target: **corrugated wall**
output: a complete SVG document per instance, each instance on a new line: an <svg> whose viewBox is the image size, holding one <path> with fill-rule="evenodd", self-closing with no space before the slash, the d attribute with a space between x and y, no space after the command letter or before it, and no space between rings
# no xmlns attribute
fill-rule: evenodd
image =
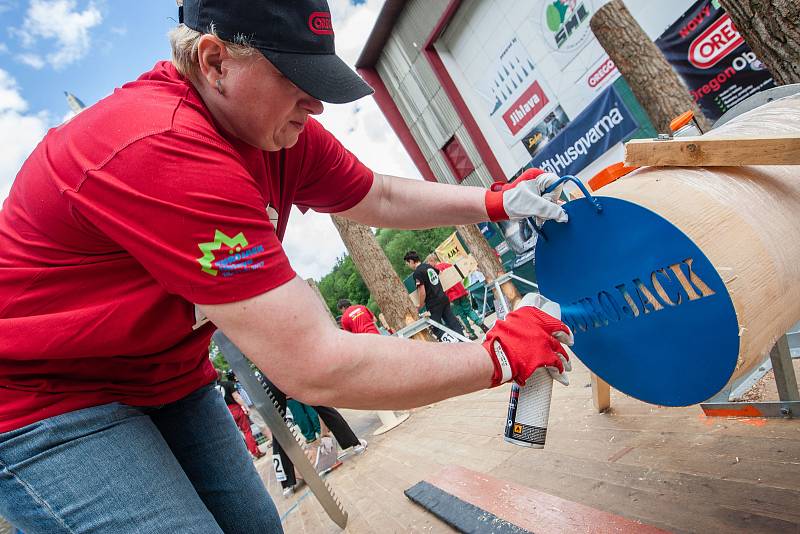
<svg viewBox="0 0 800 534"><path fill-rule="evenodd" d="M421 52L425 42L447 6L450 0L411 0L406 5L377 63L376 68L438 181L444 183L456 183L441 150L442 146L455 134L477 169L461 182L465 185L488 186L492 180L472 141L425 57Z"/></svg>

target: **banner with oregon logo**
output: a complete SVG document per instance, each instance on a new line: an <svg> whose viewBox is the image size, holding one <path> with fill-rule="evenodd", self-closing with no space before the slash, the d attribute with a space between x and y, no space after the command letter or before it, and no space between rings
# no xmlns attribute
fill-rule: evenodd
<svg viewBox="0 0 800 534"><path fill-rule="evenodd" d="M748 46L728 15L720 6L717 0L699 0L680 17L655 41L668 61L683 79L704 114L711 120L716 120L725 112L754 93L774 86L774 82L769 72Z"/></svg>

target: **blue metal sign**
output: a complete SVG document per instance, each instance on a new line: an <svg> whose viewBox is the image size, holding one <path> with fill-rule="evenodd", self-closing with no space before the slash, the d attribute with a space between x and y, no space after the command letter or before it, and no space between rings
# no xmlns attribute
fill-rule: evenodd
<svg viewBox="0 0 800 534"><path fill-rule="evenodd" d="M730 378L737 362L739 349L738 324L732 301L720 276L701 250L680 230L654 212L624 200L607 197L574 200L565 205L570 221L564 224L547 221L536 247L536 270L540 293L562 305L562 318L573 330L575 337L574 353L596 374L615 388L633 397L650 403L669 406L685 406L706 400L721 390Z"/></svg>

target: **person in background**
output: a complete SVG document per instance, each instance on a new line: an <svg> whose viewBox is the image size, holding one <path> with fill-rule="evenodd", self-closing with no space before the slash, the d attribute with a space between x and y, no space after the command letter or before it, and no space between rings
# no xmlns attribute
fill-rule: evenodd
<svg viewBox="0 0 800 534"><path fill-rule="evenodd" d="M319 417L324 424L321 433L321 437L329 437L331 433L343 451L351 450L356 454L361 454L366 450L367 444L366 440L358 438L344 418L336 409L324 406L313 406L314 410L318 413ZM295 472L294 465L277 439L273 439L273 454L275 474L283 489L284 497L293 494L300 482ZM273 383L263 373L258 377L262 383L271 394L279 409L285 414L287 403L287 395Z"/></svg>
<svg viewBox="0 0 800 534"><path fill-rule="evenodd" d="M243 436L247 449L256 461L266 455L260 451L251 430L249 416L250 411L245 400L237 390L235 380L235 374L230 369L224 376L222 371L217 369L218 382L223 391L224 400L232 416ZM223 379L225 376L227 380Z"/></svg>
<svg viewBox="0 0 800 534"><path fill-rule="evenodd" d="M301 432L307 443L312 443L317 439L317 435L321 433L320 420L318 414L313 407L307 405L295 399L287 398L287 408L291 411L295 423L299 427Z"/></svg>
<svg viewBox="0 0 800 534"><path fill-rule="evenodd" d="M461 281L444 291L450 301L451 308L454 314L461 320L470 339L474 340L478 339L470 325L470 320L485 333L489 330L482 322L473 308L470 295ZM439 262L435 254L430 254L426 259L426 263L433 265L440 272L452 267L452 264L445 262Z"/></svg>
<svg viewBox="0 0 800 534"><path fill-rule="evenodd" d="M375 317L369 309L365 306L357 304L353 305L348 299L340 299L337 303L337 307L342 315L340 321L342 329L354 333L361 333L380 334L375 322Z"/></svg>
<svg viewBox="0 0 800 534"><path fill-rule="evenodd" d="M418 295L418 307L420 311L424 305L430 314L430 318L434 321L445 326L459 334L464 335L463 327L451 310L450 302L443 290L439 278L439 271L430 264L421 262L420 257L417 252L412 250L407 252L404 256L404 260L408 267L413 270L413 276L416 284ZM441 340L443 332L437 328L433 328L435 335Z"/></svg>

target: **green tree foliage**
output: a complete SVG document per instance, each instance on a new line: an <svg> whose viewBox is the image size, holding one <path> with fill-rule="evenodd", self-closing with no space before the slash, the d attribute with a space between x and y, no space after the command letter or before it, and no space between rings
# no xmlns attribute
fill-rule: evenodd
<svg viewBox="0 0 800 534"><path fill-rule="evenodd" d="M214 367L223 371L224 372L228 371L230 367L228 363L224 358L219 348L215 342L211 339L209 347L209 357L211 360Z"/></svg>
<svg viewBox="0 0 800 534"><path fill-rule="evenodd" d="M422 258L434 251L437 246L456 230L452 227L444 227L425 230L416 230L379 229L376 234L377 241L386 254L392 266L402 280L412 272L404 263L403 257L408 250L416 250ZM376 314L380 312L376 303L371 297L367 288L350 257L346 254L338 260L332 271L321 279L318 284L321 293L334 316L338 316L339 312L336 308L337 301L342 298L346 298L355 303L365 304Z"/></svg>
<svg viewBox="0 0 800 534"><path fill-rule="evenodd" d="M369 298L369 292L349 255L345 255L338 259L332 271L321 279L318 284L321 293L327 305L335 317L340 314L335 305L339 299L345 298L358 303L366 303Z"/></svg>

